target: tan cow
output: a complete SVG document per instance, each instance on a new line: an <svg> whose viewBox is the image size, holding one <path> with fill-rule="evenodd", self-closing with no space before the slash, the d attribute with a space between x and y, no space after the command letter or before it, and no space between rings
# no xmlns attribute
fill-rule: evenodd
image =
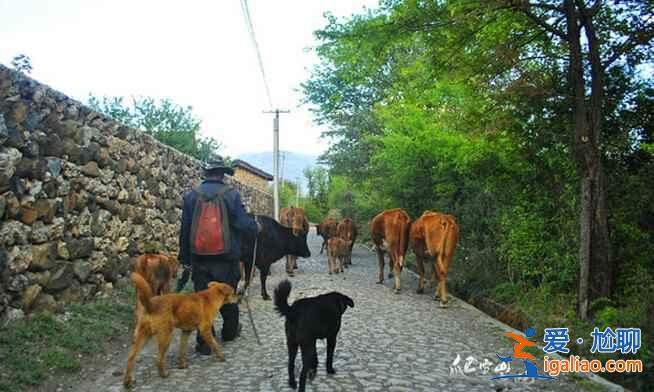
<svg viewBox="0 0 654 392"><path fill-rule="evenodd" d="M345 271L343 269L345 261L350 252L352 242L338 237L334 237L329 239L327 249L328 254L328 258L329 274L343 272Z"/></svg>
<svg viewBox="0 0 654 392"><path fill-rule="evenodd" d="M353 220L349 218L345 218L338 224L337 229L337 236L345 240L350 241L350 246L348 254L345 259L345 266L352 265L351 257L352 249L357 236L357 229L355 224Z"/></svg>
<svg viewBox="0 0 654 392"><path fill-rule="evenodd" d="M321 223L317 227L317 234L323 238L323 242L320 253L321 254L327 245L328 239L336 236L338 223L334 218L328 217Z"/></svg>
<svg viewBox="0 0 654 392"><path fill-rule="evenodd" d="M304 234L308 234L309 230L309 223L306 217L304 209L299 207L292 207L284 208L280 211L280 223L285 226L291 228L295 236L299 236ZM287 255L286 269L288 276L294 276L294 270L297 269L297 256Z"/></svg>
<svg viewBox="0 0 654 392"><path fill-rule="evenodd" d="M391 277L390 270L395 277L394 290L396 294L400 292L400 274L404 264L404 260L409 241L409 232L411 224L411 220L409 216L403 209L398 208L396 209L386 210L375 216L371 222L371 236L377 252L379 264L379 279L378 283L383 283L384 277L383 273L384 265L384 252L389 253L389 277Z"/></svg>
<svg viewBox="0 0 654 392"><path fill-rule="evenodd" d="M446 278L448 270L453 260L455 250L459 237L459 228L453 216L436 212L426 211L413 224L410 231L410 240L412 248L416 256L417 266L419 274L419 284L418 293L424 293L425 262L433 257L434 261L430 281L433 288L437 274L439 282L434 295L440 298L441 307L448 307L448 301L446 287Z"/></svg>

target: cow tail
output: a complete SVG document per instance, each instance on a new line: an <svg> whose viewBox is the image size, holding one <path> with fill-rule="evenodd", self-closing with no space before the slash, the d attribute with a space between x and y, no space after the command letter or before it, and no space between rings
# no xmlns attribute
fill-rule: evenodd
<svg viewBox="0 0 654 392"><path fill-rule="evenodd" d="M147 313L154 313L154 306L151 301L151 299L153 296L152 290L150 286L144 278L137 272L133 272L131 275L131 279L136 286L137 296L138 299L145 308Z"/></svg>
<svg viewBox="0 0 654 392"><path fill-rule="evenodd" d="M283 316L287 318L292 315L292 309L288 302L288 298L290 294L291 288L291 283L286 279L279 283L279 284L274 291L274 302L275 310Z"/></svg>

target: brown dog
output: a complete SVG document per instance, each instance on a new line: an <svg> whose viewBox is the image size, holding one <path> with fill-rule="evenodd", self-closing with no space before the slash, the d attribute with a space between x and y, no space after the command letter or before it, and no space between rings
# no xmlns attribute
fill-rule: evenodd
<svg viewBox="0 0 654 392"><path fill-rule="evenodd" d="M153 295L162 295L170 292L170 283L173 278L176 277L179 264L176 256L169 256L162 254L157 254L147 253L138 257L134 267L134 271L143 277L149 285L153 292ZM135 319L137 323L143 312L143 306L138 299L135 302Z"/></svg>
<svg viewBox="0 0 654 392"><path fill-rule="evenodd" d="M237 298L232 287L226 284L217 282L210 282L206 290L188 294L168 294L154 297L151 287L139 273L132 273L131 278L136 287L138 300L143 306L144 311L138 322L135 329L133 345L129 354L127 367L123 381L126 387L131 386L134 366L137 355L145 343L154 335L159 346L159 350L156 364L161 377L165 378L169 375L164 366L164 358L172 338L172 333L176 327L182 330L180 341L178 360L178 368L182 369L187 367L186 356L188 341L191 332L197 329L204 340L211 348L218 360L224 362L225 358L212 334L212 325L217 312L226 303L236 303Z"/></svg>

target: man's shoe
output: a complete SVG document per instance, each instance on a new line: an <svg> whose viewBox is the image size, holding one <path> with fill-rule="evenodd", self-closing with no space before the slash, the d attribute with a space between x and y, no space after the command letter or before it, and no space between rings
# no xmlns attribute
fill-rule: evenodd
<svg viewBox="0 0 654 392"><path fill-rule="evenodd" d="M204 344L196 344L195 349L198 354L207 356L212 354L212 350L211 349L208 345Z"/></svg>
<svg viewBox="0 0 654 392"><path fill-rule="evenodd" d="M225 339L223 335L222 337L222 341L225 342L232 341L238 337L240 337L242 329L242 325L243 324L239 323L237 329L237 330L233 338L229 339Z"/></svg>

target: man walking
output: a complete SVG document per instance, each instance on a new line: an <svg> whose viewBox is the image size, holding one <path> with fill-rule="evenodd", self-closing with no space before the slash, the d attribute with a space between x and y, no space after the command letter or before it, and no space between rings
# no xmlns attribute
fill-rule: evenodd
<svg viewBox="0 0 654 392"><path fill-rule="evenodd" d="M234 175L233 168L226 166L221 156L204 165L204 179L201 185L184 196L184 200L180 236L180 261L186 267L191 266L195 292L206 289L210 281L218 281L231 285L235 290L240 279L239 263L241 252L241 234L245 232L258 233L258 224L245 210L239 193L224 183L224 174ZM239 310L237 304L225 304L220 311L223 321L221 336L224 342L232 340L240 335ZM211 355L211 348L197 335L196 351L204 355Z"/></svg>

